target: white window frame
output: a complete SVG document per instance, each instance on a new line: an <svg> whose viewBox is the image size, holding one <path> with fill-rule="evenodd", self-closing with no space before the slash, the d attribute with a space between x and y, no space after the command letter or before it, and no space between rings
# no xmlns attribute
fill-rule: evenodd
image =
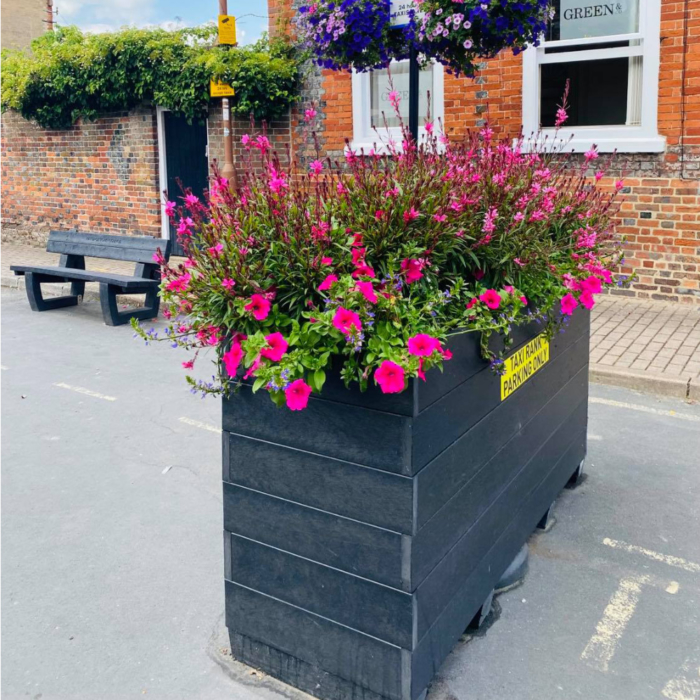
<svg viewBox="0 0 700 700"><path fill-rule="evenodd" d="M379 127L375 130L371 126L371 91L370 72L361 72L353 71L352 78L353 138L350 145L351 150L359 153L363 149L366 155L373 148L375 153L384 154L389 152L388 142L393 141L398 152L402 150L402 136L400 127ZM438 63L433 63L433 90L430 96L430 107L431 119L437 131L440 121L444 124L444 73L443 66ZM427 136L424 127L420 125L418 136L420 142Z"/></svg>
<svg viewBox="0 0 700 700"><path fill-rule="evenodd" d="M523 53L523 93L522 106L523 130L526 138L539 131L540 89L540 66L547 63L565 62L634 56L642 56L641 103L640 125L594 126L561 127L558 137L567 141L566 151L585 152L595 143L599 152L614 152L633 153L665 151L666 138L658 133L658 84L660 57L660 0L640 0L639 32L629 34L554 41L547 42L543 39L539 47L530 46ZM551 48L583 44L590 45L589 49L576 52L545 54L545 46ZM629 39L635 46L601 49L595 47L599 44ZM554 128L542 128L541 135L553 138Z"/></svg>

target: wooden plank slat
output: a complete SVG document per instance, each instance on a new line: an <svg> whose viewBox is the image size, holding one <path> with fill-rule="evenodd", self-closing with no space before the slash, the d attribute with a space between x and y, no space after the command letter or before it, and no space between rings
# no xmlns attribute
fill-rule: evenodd
<svg viewBox="0 0 700 700"><path fill-rule="evenodd" d="M224 528L228 531L368 579L401 589L405 588L402 543L403 535L353 520L230 484L223 483Z"/></svg>
<svg viewBox="0 0 700 700"><path fill-rule="evenodd" d="M227 557L229 564L225 577L229 580L345 625L406 649L412 647L413 625L413 600L410 594L338 570L254 541L230 534L228 545L231 549Z"/></svg>
<svg viewBox="0 0 700 700"><path fill-rule="evenodd" d="M159 281L150 279L86 270L64 267L47 267L23 265L11 266L11 270L17 273L24 274L31 272L41 275L56 278L60 280L78 280L108 283L128 289L149 289L159 286Z"/></svg>
<svg viewBox="0 0 700 700"><path fill-rule="evenodd" d="M224 479L232 483L384 528L411 535L413 524L413 483L410 478L388 472L367 467L229 433L223 433L228 445L224 453Z"/></svg>

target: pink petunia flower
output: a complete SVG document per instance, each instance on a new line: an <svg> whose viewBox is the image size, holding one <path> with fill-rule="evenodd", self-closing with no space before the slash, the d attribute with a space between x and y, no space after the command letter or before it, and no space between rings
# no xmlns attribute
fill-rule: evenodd
<svg viewBox="0 0 700 700"><path fill-rule="evenodd" d="M327 266L332 264L333 262L333 258L331 257L322 257L321 262L322 265Z"/></svg>
<svg viewBox="0 0 700 700"><path fill-rule="evenodd" d="M589 310L593 308L595 304L595 300L593 294L588 291L584 291L580 294L579 301L584 307Z"/></svg>
<svg viewBox="0 0 700 700"><path fill-rule="evenodd" d="M231 377L235 377L240 363L244 355L242 348L240 343L233 343L228 351L221 356L227 373Z"/></svg>
<svg viewBox="0 0 700 700"><path fill-rule="evenodd" d="M345 335L352 333L353 329L359 332L362 326L360 318L358 314L340 306L336 311L333 320L333 325Z"/></svg>
<svg viewBox="0 0 700 700"><path fill-rule="evenodd" d="M334 282L338 281L338 277L333 274L329 274L318 287L319 291L325 291L329 290Z"/></svg>
<svg viewBox="0 0 700 700"><path fill-rule="evenodd" d="M361 281L356 282L356 289L363 295L365 299L371 303L377 303L378 298L371 282Z"/></svg>
<svg viewBox="0 0 700 700"><path fill-rule="evenodd" d="M208 248L208 253L213 257L218 258L223 251L223 244L220 243L216 245Z"/></svg>
<svg viewBox="0 0 700 700"><path fill-rule="evenodd" d="M423 277L422 268L423 266L419 260L406 258L401 263L401 270L406 274L406 283L411 284L417 281Z"/></svg>
<svg viewBox="0 0 700 700"><path fill-rule="evenodd" d="M278 362L286 352L288 348L288 344L283 335L278 332L266 335L267 347L261 350L261 355L274 362Z"/></svg>
<svg viewBox="0 0 700 700"><path fill-rule="evenodd" d="M561 300L561 312L566 315L571 315L578 304L577 300L571 293L567 293Z"/></svg>
<svg viewBox="0 0 700 700"><path fill-rule="evenodd" d="M467 310L471 309L478 303L478 299L476 298L472 298L466 305Z"/></svg>
<svg viewBox="0 0 700 700"><path fill-rule="evenodd" d="M375 380L379 385L383 393L398 393L404 390L405 383L405 373L403 368L399 365L386 359L375 372Z"/></svg>
<svg viewBox="0 0 700 700"><path fill-rule="evenodd" d="M268 317L271 305L269 301L259 294L253 294L250 299L248 304L244 308L251 313L256 320L261 321Z"/></svg>
<svg viewBox="0 0 700 700"><path fill-rule="evenodd" d="M598 277L594 276L590 276L580 282L580 286L583 291L592 294L596 294L601 293L602 289L602 282Z"/></svg>
<svg viewBox="0 0 700 700"><path fill-rule="evenodd" d="M188 361L182 362L182 367L185 369L192 369L194 366L194 360L190 360Z"/></svg>
<svg viewBox="0 0 700 700"><path fill-rule="evenodd" d="M302 379L298 379L288 385L285 391L286 402L288 408L295 411L307 408L309 396L312 391L311 387Z"/></svg>
<svg viewBox="0 0 700 700"><path fill-rule="evenodd" d="M440 349L440 344L439 340L427 334L418 334L408 339L408 350L411 355L422 357L426 357L432 355L435 351Z"/></svg>
<svg viewBox="0 0 700 700"><path fill-rule="evenodd" d="M524 295L520 297L520 301L525 305L527 306L528 304L528 300Z"/></svg>
<svg viewBox="0 0 700 700"><path fill-rule="evenodd" d="M500 305L501 301L501 297L497 291L493 289L490 289L480 295L479 298L489 308L493 310L498 309Z"/></svg>

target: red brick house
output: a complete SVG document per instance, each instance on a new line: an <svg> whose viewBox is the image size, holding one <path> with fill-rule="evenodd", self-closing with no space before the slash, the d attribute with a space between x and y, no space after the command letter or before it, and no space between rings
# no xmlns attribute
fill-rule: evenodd
<svg viewBox="0 0 700 700"><path fill-rule="evenodd" d="M421 76L421 119L425 118L430 90L432 115L441 119L448 134L458 135L489 120L500 133L517 135L522 124L525 134L553 125L554 115L568 77L571 84L570 117L566 134L574 151L583 152L595 143L602 154L618 150L617 166L625 175L627 199L618 231L627 237L627 272L637 272L639 279L633 290L619 292L654 299L700 303L700 0L624 0L595 7L593 0L556 0L556 18L543 44L516 57L507 52L483 64L475 79L453 77L435 65ZM372 127L382 125L381 112L393 113L388 103L386 71L352 75L323 70L308 80L304 102L315 101L321 106L321 140L329 155L341 155L348 136L354 148L371 148L378 138ZM296 0L269 0L271 30L284 31L300 2ZM400 92L407 88L407 70L400 63L392 71L394 86Z"/></svg>

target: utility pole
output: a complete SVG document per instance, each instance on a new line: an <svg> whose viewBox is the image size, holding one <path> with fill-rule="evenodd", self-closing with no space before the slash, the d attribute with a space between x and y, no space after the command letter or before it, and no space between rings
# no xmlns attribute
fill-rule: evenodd
<svg viewBox="0 0 700 700"><path fill-rule="evenodd" d="M232 186L237 190L237 178L233 160L232 129L229 99L225 96L222 100L222 114L224 141L224 164L220 174L227 178ZM219 0L219 15L228 15L227 6L227 0Z"/></svg>

